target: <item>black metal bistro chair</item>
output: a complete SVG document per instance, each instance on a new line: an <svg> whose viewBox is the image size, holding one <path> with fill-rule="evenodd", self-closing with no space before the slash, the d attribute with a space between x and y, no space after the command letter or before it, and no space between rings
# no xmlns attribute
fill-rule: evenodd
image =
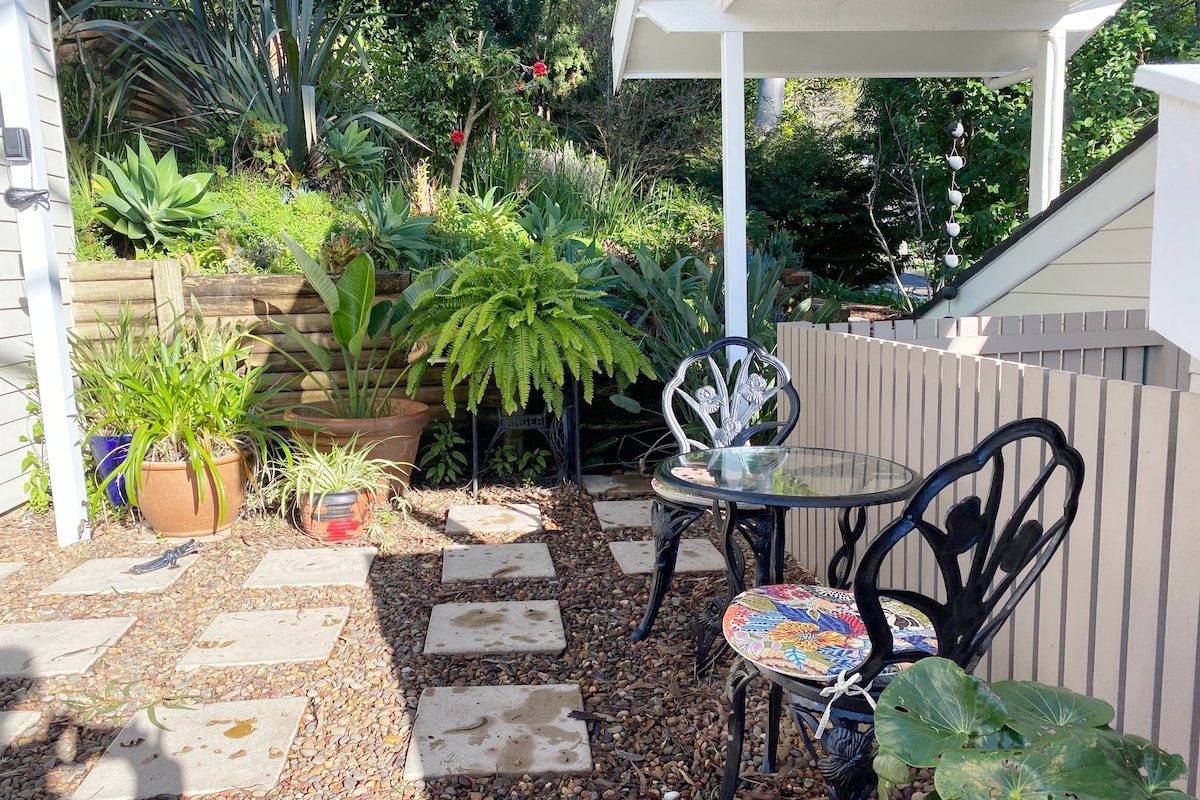
<svg viewBox="0 0 1200 800"><path fill-rule="evenodd" d="M722 632L737 655L726 684L729 701L726 765L720 798L731 800L738 785L745 727L745 692L751 680L761 674L771 682L763 772L773 772L783 692L809 751L824 775L831 800L863 800L876 782L872 763L874 703L889 679L907 664L936 653L971 672L1025 593L1030 589L1060 545L1076 515L1084 467L1083 461L1055 423L1037 418L1009 423L985 438L974 450L937 468L923 483L898 519L889 524L868 547L856 571L852 591L800 585L762 586L740 594L726 609ZM894 586L892 575L909 575L918 549L928 573L918 591ZM949 508L940 527L932 506L941 494L958 486L970 495ZM819 756L812 739L819 738L824 754Z"/></svg>
<svg viewBox="0 0 1200 800"><path fill-rule="evenodd" d="M785 365L751 340L740 337L725 337L685 358L663 389L663 414L681 452L750 444L781 444L797 424L800 402ZM642 641L650 632L662 602L672 583L681 537L685 530L712 508L712 500L670 489L655 480L652 485L657 496L652 507L652 531L655 543L655 564L648 605L640 624L631 637L634 642ZM769 533L773 517L767 509L744 509L739 524L745 535ZM744 356L729 364L730 348L741 348Z"/></svg>

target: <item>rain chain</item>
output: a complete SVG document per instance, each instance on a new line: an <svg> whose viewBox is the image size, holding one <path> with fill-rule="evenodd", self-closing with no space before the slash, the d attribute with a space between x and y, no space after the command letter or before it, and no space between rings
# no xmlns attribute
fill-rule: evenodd
<svg viewBox="0 0 1200 800"><path fill-rule="evenodd" d="M946 130L952 141L950 153L946 157L946 162L951 171L950 186L947 195L949 207L949 217L942 228L949 238L949 245L946 253L943 257L943 263L948 272L956 270L962 260L955 250L955 240L961 232L961 226L957 219L957 211L964 197L957 184L957 174L965 164L965 158L959 155L958 147L964 135L964 127L961 121L955 121L948 125Z"/></svg>

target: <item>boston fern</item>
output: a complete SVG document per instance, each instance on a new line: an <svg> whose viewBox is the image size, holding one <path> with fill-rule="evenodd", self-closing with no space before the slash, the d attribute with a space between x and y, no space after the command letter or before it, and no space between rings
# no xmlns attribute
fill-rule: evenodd
<svg viewBox="0 0 1200 800"><path fill-rule="evenodd" d="M483 248L456 263L454 280L421 299L415 336L436 336L428 360L446 359L443 377L446 407L454 414L456 386L467 384L467 407L474 413L491 385L498 389L503 412L511 414L528 404L532 390L540 391L552 413L562 415L564 387L569 376L579 380L586 401L593 399L595 373L602 372L631 383L641 374L653 374L634 338L638 333L601 301L606 294L558 254L565 245L563 235L536 240L510 233L491 236ZM409 376L410 393L419 385L427 362L415 364Z"/></svg>

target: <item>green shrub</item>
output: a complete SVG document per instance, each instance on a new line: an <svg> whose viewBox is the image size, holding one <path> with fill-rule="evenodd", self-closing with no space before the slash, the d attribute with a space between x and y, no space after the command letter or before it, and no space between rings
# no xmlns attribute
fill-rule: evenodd
<svg viewBox="0 0 1200 800"><path fill-rule="evenodd" d="M299 273L299 268L280 239L280 232L285 231L310 252L318 252L331 233L337 230L357 230L360 226L352 209L334 204L326 193L317 191L294 192L284 189L264 176L242 172L222 180L213 192L217 198L231 205L229 209L206 223L206 228L214 234L225 229L227 241L245 258L247 271ZM201 251L195 255L201 264L212 263L211 253Z"/></svg>

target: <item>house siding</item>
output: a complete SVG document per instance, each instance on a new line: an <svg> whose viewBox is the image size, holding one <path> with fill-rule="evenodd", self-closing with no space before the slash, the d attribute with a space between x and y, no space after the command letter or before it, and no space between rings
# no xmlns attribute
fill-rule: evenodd
<svg viewBox="0 0 1200 800"><path fill-rule="evenodd" d="M1154 197L1151 195L1025 280L984 310L980 316L996 316L1140 309L1148 308Z"/></svg>
<svg viewBox="0 0 1200 800"><path fill-rule="evenodd" d="M15 212L0 202L0 513L11 510L25 502L21 464L28 446L20 437L28 435L33 422L26 410L27 399L23 387L30 381L31 329L20 257L20 243ZM48 0L27 0L27 11L34 53L35 83L38 92L45 163L50 191L56 247L63 276L67 274L66 264L73 258L74 241L61 113L55 76ZM7 186L7 168L0 165L0 180ZM10 82L2 88L18 91L23 89ZM68 288L64 282L64 298L69 298Z"/></svg>

